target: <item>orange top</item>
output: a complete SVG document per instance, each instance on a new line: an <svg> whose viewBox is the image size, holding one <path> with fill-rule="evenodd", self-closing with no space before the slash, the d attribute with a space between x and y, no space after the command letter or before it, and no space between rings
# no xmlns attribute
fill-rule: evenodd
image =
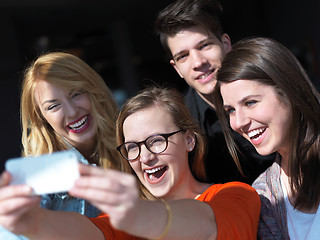
<svg viewBox="0 0 320 240"><path fill-rule="evenodd" d="M247 184L239 182L229 182L231 183L219 184L215 184L211 186L196 199L205 202L209 204L213 210L217 225L218 233L217 240L233 240L244 239L246 240L257 239L257 231L260 213L260 198L254 189ZM115 229L110 224L108 215L101 213L98 217L89 219L103 232L105 239L130 240L142 239Z"/></svg>
<svg viewBox="0 0 320 240"><path fill-rule="evenodd" d="M212 185L196 199L205 202L209 204L213 210L215 217L218 231L217 232L217 240L224 240L229 239L232 240L244 239L246 240L257 239L257 232L260 214L260 209L261 205L259 196L255 190L250 186L244 183L238 182L231 182L229 183Z"/></svg>

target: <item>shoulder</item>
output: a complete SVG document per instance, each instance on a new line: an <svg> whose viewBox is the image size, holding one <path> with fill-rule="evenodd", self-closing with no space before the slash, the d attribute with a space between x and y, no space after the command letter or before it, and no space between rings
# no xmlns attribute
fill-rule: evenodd
<svg viewBox="0 0 320 240"><path fill-rule="evenodd" d="M269 168L265 171L253 182L252 187L256 189L257 190L263 190L267 188L267 183L266 178L267 172Z"/></svg>
<svg viewBox="0 0 320 240"><path fill-rule="evenodd" d="M207 190L210 192L215 191L215 192L228 191L254 191L254 189L249 185L245 183L241 182L233 181L235 182L229 182L222 184L214 184L210 186Z"/></svg>
<svg viewBox="0 0 320 240"><path fill-rule="evenodd" d="M223 184L216 184L209 187L203 194L203 201L210 205L214 213L218 228L218 239L238 239L240 235L245 239L256 239L260 212L260 200L257 193L250 185L240 182L230 182Z"/></svg>
<svg viewBox="0 0 320 240"><path fill-rule="evenodd" d="M210 201L214 199L236 199L234 198L246 200L251 199L255 201L259 202L259 197L257 193L254 188L253 188L249 185L245 183L239 182L230 182L228 183L211 185L202 195L201 193L201 199L203 199L203 201Z"/></svg>
<svg viewBox="0 0 320 240"><path fill-rule="evenodd" d="M253 182L252 187L261 195L267 196L271 194L272 191L279 188L279 181L278 183L280 176L280 168L279 163L276 161L265 171Z"/></svg>

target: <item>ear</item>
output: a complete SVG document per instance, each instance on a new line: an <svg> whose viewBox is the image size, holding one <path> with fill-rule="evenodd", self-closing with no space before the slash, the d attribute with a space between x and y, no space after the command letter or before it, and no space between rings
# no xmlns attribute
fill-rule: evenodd
<svg viewBox="0 0 320 240"><path fill-rule="evenodd" d="M179 71L179 70L176 65L174 60L172 59L171 58L170 63L174 68L181 78L184 78Z"/></svg>
<svg viewBox="0 0 320 240"><path fill-rule="evenodd" d="M232 46L230 38L228 34L224 33L221 38L221 41L226 52L226 53L230 51L232 48Z"/></svg>
<svg viewBox="0 0 320 240"><path fill-rule="evenodd" d="M186 141L187 151L191 152L194 149L196 140L195 140L196 138L194 133L188 130L187 129L186 136Z"/></svg>

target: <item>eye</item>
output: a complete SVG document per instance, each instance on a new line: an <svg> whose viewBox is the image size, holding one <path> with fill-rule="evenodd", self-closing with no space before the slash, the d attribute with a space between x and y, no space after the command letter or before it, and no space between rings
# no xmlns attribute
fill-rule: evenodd
<svg viewBox="0 0 320 240"><path fill-rule="evenodd" d="M187 53L182 53L184 54L181 54L175 57L175 62L183 62L186 58L188 55Z"/></svg>
<svg viewBox="0 0 320 240"><path fill-rule="evenodd" d="M214 44L210 42L206 42L200 46L199 49L209 49L207 48L211 47L212 44Z"/></svg>
<svg viewBox="0 0 320 240"><path fill-rule="evenodd" d="M53 110L59 106L59 104L53 104L47 107L47 111L49 111Z"/></svg>
<svg viewBox="0 0 320 240"><path fill-rule="evenodd" d="M132 142L133 143L128 143L125 145L127 152L132 152L137 151L139 147L138 146L137 144Z"/></svg>
<svg viewBox="0 0 320 240"><path fill-rule="evenodd" d="M249 100L245 102L245 105L249 107L252 106L258 102L255 100Z"/></svg>
<svg viewBox="0 0 320 240"><path fill-rule="evenodd" d="M230 115L234 113L235 111L235 109L231 107L227 107L229 108L225 108L225 111L228 112L226 113Z"/></svg>
<svg viewBox="0 0 320 240"><path fill-rule="evenodd" d="M150 146L154 146L161 145L164 141L165 143L165 139L164 137L160 135L157 135L153 137L148 139L147 142L148 145Z"/></svg>
<svg viewBox="0 0 320 240"><path fill-rule="evenodd" d="M77 92L73 92L71 95L72 99L73 98L77 97L85 93L85 91L75 91Z"/></svg>

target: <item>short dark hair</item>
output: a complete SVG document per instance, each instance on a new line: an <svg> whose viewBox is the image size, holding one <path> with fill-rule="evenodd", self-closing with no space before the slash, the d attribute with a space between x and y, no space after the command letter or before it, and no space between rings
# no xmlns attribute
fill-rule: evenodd
<svg viewBox="0 0 320 240"><path fill-rule="evenodd" d="M209 33L213 33L220 40L223 32L221 21L222 7L220 3L216 0L177 0L159 12L157 17L155 21L155 29L156 33L160 36L160 41L165 50L170 54L171 54L170 50L168 46L167 41L168 37L174 35L182 29L197 26L201 27Z"/></svg>

